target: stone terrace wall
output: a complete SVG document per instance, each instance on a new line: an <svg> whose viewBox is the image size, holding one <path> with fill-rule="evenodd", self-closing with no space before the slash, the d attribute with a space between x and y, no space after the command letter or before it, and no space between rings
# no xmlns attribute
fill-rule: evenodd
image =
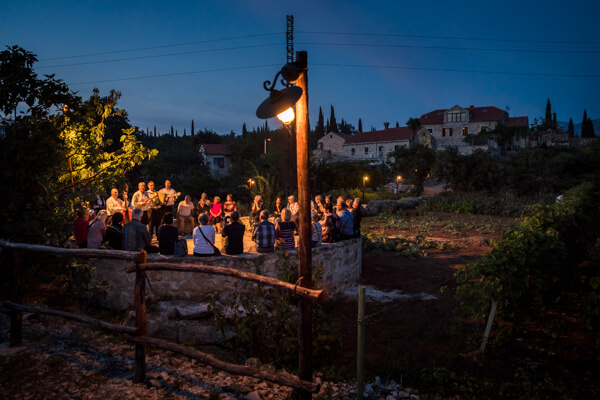
<svg viewBox="0 0 600 400"><path fill-rule="evenodd" d="M171 271L148 271L149 284L146 284L146 299L152 303L165 300L205 300L209 295L221 290L242 290L246 281L240 279L200 273L191 273ZM313 267L320 266L324 269L323 288L328 297L333 295L345 285L357 283L361 276L362 252L362 240L358 238L333 244L325 244L321 247L312 250ZM108 285L106 296L97 298L98 304L113 309L126 309L134 307L134 293L135 273L125 273L126 262L115 260L95 260L90 262L95 268L92 273L92 283L107 281ZM152 254L148 255L148 262L156 261L178 263L192 263L231 268L276 278L279 259L278 253L263 254L246 253L236 256L226 256L201 258L192 256L177 258ZM287 252L297 263L298 257L297 250Z"/></svg>

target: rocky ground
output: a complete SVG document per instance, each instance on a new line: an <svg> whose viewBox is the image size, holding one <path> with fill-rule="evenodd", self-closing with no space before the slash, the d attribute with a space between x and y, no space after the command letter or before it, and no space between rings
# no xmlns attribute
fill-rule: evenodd
<svg viewBox="0 0 600 400"><path fill-rule="evenodd" d="M289 399L292 391L286 387L248 377L233 376L198 363L185 357L150 349L147 356L147 377L143 384L132 383L134 347L123 339L97 330L89 329L81 324L52 317L25 315L24 328L24 342L22 347L10 348L8 341L8 318L1 316L0 373L0 398L17 400L42 399L243 399ZM392 381L384 383L378 378L366 384L365 392L369 398L390 400L397 399L419 400L418 392L401 386ZM321 383L321 391L313 398L328 399L356 399L355 381L335 382L322 381L322 374L316 374L315 381ZM275 367L260 364L258 359L248 359L246 365L257 367L272 373Z"/></svg>

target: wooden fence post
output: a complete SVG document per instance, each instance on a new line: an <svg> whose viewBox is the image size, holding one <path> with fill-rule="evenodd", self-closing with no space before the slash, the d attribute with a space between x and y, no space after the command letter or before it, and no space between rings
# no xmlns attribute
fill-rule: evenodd
<svg viewBox="0 0 600 400"><path fill-rule="evenodd" d="M19 254L18 250L12 250L12 258L10 276L12 292L13 302L22 305L22 294L20 286L20 277ZM17 347L22 345L22 311L11 309L10 314L11 319L10 338L10 347Z"/></svg>
<svg viewBox="0 0 600 400"><path fill-rule="evenodd" d="M135 299L136 309L136 327L137 329L136 336L146 336L147 332L146 308L145 299L145 286L146 272L140 269L139 265L147 262L147 255L146 251L142 250L139 255L136 261ZM134 379L134 383L143 383L145 379L145 345L136 343L135 346L135 356Z"/></svg>

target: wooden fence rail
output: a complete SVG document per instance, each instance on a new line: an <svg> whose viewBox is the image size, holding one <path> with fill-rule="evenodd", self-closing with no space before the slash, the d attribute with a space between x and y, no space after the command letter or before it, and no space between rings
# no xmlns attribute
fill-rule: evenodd
<svg viewBox="0 0 600 400"><path fill-rule="evenodd" d="M135 344L134 382L139 383L144 382L146 366L145 357L145 346L153 346L190 357L202 363L236 375L249 376L287 386L307 395L319 391L320 385L310 381L302 380L296 376L278 373L272 374L249 367L227 363L194 349L163 340L147 337L146 299L145 293L146 271L163 270L203 273L233 277L278 288L294 294L305 300L322 301L323 291L311 289L281 281L276 279L228 268L207 266L196 264L147 263L147 255L145 251L136 252L115 250L111 251L96 249L71 249L7 242L0 239L0 248L11 250L12 258L10 275L12 290L12 301L6 301L1 304L11 314L11 347L20 346L22 342L22 312L51 315L81 322L116 333L124 333L135 336L127 339ZM126 273L136 273L135 285L136 328L112 324L93 318L62 311L38 307L22 305L19 271L19 251L27 251L50 255L86 258L113 259L132 261L135 265L126 267ZM302 348L300 358L310 359L312 354L302 354Z"/></svg>

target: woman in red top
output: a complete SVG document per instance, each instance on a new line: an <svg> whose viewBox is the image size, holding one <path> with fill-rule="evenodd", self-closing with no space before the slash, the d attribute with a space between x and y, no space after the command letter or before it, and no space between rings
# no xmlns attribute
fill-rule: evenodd
<svg viewBox="0 0 600 400"><path fill-rule="evenodd" d="M218 230L223 220L223 212L222 205L220 197L215 196L214 200L211 204L210 213L210 219L209 224L214 227L217 234Z"/></svg>

